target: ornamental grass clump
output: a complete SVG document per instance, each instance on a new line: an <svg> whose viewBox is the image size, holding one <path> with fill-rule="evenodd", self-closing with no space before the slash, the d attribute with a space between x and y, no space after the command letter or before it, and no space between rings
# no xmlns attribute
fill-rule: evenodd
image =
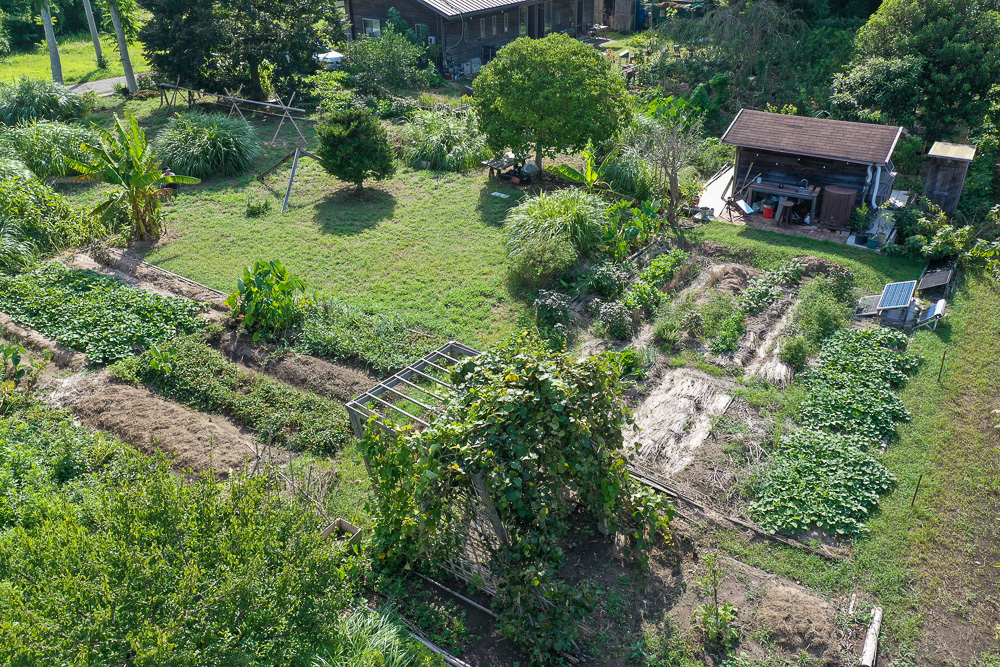
<svg viewBox="0 0 1000 667"><path fill-rule="evenodd" d="M550 194L542 193L523 202L509 211L504 226L505 245L508 258L514 260L538 239L549 239L567 236L577 251L583 256L593 256L602 246L608 219L608 207L599 197L575 188L568 188Z"/></svg>
<svg viewBox="0 0 1000 667"><path fill-rule="evenodd" d="M201 178L236 175L249 169L262 150L262 142L252 127L243 118L232 118L220 113L181 113L172 118L154 142L153 148L161 163L176 173Z"/></svg>
<svg viewBox="0 0 1000 667"><path fill-rule="evenodd" d="M32 80L25 76L13 83L0 82L0 124L10 126L35 120L68 121L78 119L88 112L88 103L84 97L71 91L63 85L48 81Z"/></svg>
<svg viewBox="0 0 1000 667"><path fill-rule="evenodd" d="M404 144L403 159L414 168L425 166L433 170L450 171L461 171L478 166L481 162L490 158L494 154L487 148L485 136L479 132L477 119L473 111L461 118L448 111L417 111L403 131Z"/></svg>
<svg viewBox="0 0 1000 667"><path fill-rule="evenodd" d="M33 121L0 132L0 153L14 157L40 179L51 179L68 176L76 173L66 162L66 158L78 161L85 159L86 153L82 147L84 143L97 144L97 136L92 130L78 125L47 121Z"/></svg>

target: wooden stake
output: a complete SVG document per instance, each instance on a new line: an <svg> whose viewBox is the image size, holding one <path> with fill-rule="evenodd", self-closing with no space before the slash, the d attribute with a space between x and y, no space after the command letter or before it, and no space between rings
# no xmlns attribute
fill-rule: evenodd
<svg viewBox="0 0 1000 667"><path fill-rule="evenodd" d="M869 627L860 661L861 667L874 667L877 659L878 639L883 616L883 611L881 607L874 607L872 615L872 621Z"/></svg>
<svg viewBox="0 0 1000 667"><path fill-rule="evenodd" d="M938 380L939 384L941 382L943 370L945 364L945 360L947 355L947 348L943 354L939 371Z"/></svg>
<svg viewBox="0 0 1000 667"><path fill-rule="evenodd" d="M915 502L915 499L919 490L922 479L922 472L918 478L918 480L911 501L911 506L912 508Z"/></svg>
<svg viewBox="0 0 1000 667"><path fill-rule="evenodd" d="M286 213L294 178L296 173L300 150L296 148L294 155L291 173L283 202L282 213Z"/></svg>

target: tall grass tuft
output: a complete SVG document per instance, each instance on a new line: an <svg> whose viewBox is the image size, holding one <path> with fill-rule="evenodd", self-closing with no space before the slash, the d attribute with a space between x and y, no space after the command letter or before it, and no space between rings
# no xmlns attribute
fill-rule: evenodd
<svg viewBox="0 0 1000 667"><path fill-rule="evenodd" d="M492 152L487 148L485 136L479 132L475 114L471 112L462 117L458 117L446 111L417 111L403 133L404 141L403 159L413 167L420 167L422 162L428 162L430 169L446 171L461 171L478 166L482 161L492 157Z"/></svg>
<svg viewBox="0 0 1000 667"><path fill-rule="evenodd" d="M657 198L663 194L657 186L652 169L647 161L640 156L637 151L629 149L618 149L614 154L605 160L601 166L601 177L613 191L644 201Z"/></svg>
<svg viewBox="0 0 1000 667"><path fill-rule="evenodd" d="M231 118L219 113L181 113L171 119L155 141L154 148L163 165L176 173L203 179L213 176L235 175L247 170L262 151L262 142L252 127L242 118Z"/></svg>
<svg viewBox="0 0 1000 667"><path fill-rule="evenodd" d="M383 615L357 611L344 618L337 624L336 631L337 639L326 649L325 654L317 657L313 663L314 667L426 667L441 664L429 651L424 649L391 619Z"/></svg>
<svg viewBox="0 0 1000 667"><path fill-rule="evenodd" d="M51 82L31 79L24 77L11 84L0 82L0 124L11 126L35 120L70 121L82 117L88 110L88 104L85 98L62 85Z"/></svg>
<svg viewBox="0 0 1000 667"><path fill-rule="evenodd" d="M537 239L551 239L567 235L574 247L581 255L589 256L598 250L603 243L605 228L608 223L607 206L600 198L575 188L569 188L550 194L542 193L525 201L509 211L504 226L505 243L508 259L516 259L520 253L531 247Z"/></svg>
<svg viewBox="0 0 1000 667"><path fill-rule="evenodd" d="M14 273L26 270L34 264L37 258L37 250L35 245L24 233L19 225L12 219L0 214L0 272L7 272Z"/></svg>
<svg viewBox="0 0 1000 667"><path fill-rule="evenodd" d="M97 135L90 129L80 126L48 121L32 121L0 132L0 153L13 156L22 163L39 178L44 179L63 177L76 173L66 165L66 157L79 161L86 158L86 152L80 148L83 143L94 145L98 142Z"/></svg>

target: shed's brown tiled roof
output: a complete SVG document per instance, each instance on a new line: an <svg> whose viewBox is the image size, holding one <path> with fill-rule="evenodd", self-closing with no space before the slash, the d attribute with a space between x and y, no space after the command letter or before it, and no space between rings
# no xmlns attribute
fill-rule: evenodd
<svg viewBox="0 0 1000 667"><path fill-rule="evenodd" d="M797 116L742 109L722 137L723 143L742 147L874 165L883 165L888 162L903 128L891 126Z"/></svg>

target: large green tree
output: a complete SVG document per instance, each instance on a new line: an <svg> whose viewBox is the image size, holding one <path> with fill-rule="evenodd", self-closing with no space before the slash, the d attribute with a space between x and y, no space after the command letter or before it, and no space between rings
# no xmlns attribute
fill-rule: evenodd
<svg viewBox="0 0 1000 667"><path fill-rule="evenodd" d="M355 184L360 194L365 180L385 180L396 172L392 149L385 130L369 110L351 107L331 110L322 117L316 128L320 146L316 152L323 168L338 178Z"/></svg>
<svg viewBox="0 0 1000 667"><path fill-rule="evenodd" d="M914 83L919 94L918 124L923 125L930 139L962 135L967 129L976 127L996 100L995 88L1000 76L1000 2L996 0L886 0L858 34L853 69L870 68L872 58L917 59L924 64Z"/></svg>
<svg viewBox="0 0 1000 667"><path fill-rule="evenodd" d="M583 150L590 142L601 143L613 136L629 116L628 96L623 78L613 70L608 59L589 46L564 34L553 34L541 39L520 38L501 49L496 58L483 68L474 83L474 101L481 129L487 137L489 148L499 152L510 148L517 156L526 157L534 152L536 164L541 168L542 157L562 152Z"/></svg>

